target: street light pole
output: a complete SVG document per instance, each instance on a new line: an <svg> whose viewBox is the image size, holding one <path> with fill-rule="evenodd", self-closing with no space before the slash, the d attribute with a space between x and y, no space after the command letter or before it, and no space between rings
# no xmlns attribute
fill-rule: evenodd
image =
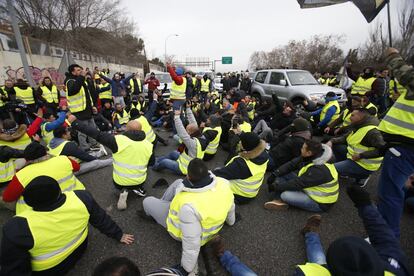
<svg viewBox="0 0 414 276"><path fill-rule="evenodd" d="M174 36L176 37L180 36L177 34L171 34L167 36L165 40L164 57L164 62L166 66L167 56L167 41L169 38Z"/></svg>

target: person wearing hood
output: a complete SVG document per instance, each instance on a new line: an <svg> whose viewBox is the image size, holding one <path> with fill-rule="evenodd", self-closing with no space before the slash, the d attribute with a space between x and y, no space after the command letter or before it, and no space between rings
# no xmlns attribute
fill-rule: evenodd
<svg viewBox="0 0 414 276"><path fill-rule="evenodd" d="M378 170L382 162L382 152L386 144L381 133L377 127L379 123L378 119L370 113L371 111L364 108L358 108L353 111L350 118L352 131L340 137L334 138L329 141L328 145L333 147L336 159L336 163L334 164L339 174L355 178L357 184L363 185L363 181L368 178L370 174Z"/></svg>
<svg viewBox="0 0 414 276"><path fill-rule="evenodd" d="M372 86L376 79L374 76L374 69L371 67L367 67L363 69L363 74L360 76L354 74L351 70L351 68L347 68L347 71L348 75L354 82L352 85L351 94L354 95L358 94L363 95L364 95L373 90Z"/></svg>
<svg viewBox="0 0 414 276"><path fill-rule="evenodd" d="M3 201L8 202L12 202L16 201L16 214L20 214L29 208L25 201L23 199L23 194L26 188L32 180L38 176L48 176L58 181L63 191L81 190L85 189L84 185L74 176L74 172L78 171L80 167L77 162L65 156L52 156L47 153L47 148L37 142L32 142L24 151L24 157L27 165L16 173L3 193Z"/></svg>
<svg viewBox="0 0 414 276"><path fill-rule="evenodd" d="M319 142L311 140L307 140L303 145L301 149L301 156L294 159L284 164L277 169L268 180L268 191L272 194L273 200L265 203L264 208L270 210L283 210L288 209L289 205L312 212L323 212L328 210L338 199L339 194L338 173L334 165L328 163L332 157L332 152L331 148ZM300 170L297 174L294 171Z"/></svg>
<svg viewBox="0 0 414 276"><path fill-rule="evenodd" d="M347 192L350 198L353 202L363 223L365 230L369 237L370 243L360 237L352 236L341 237L337 239L329 245L326 256L323 250L320 238L319 231L322 218L319 214L309 217L301 232L305 239L307 258L307 264L296 265L295 276L316 275L331 275L335 276L344 275L376 275L380 276L385 275L393 275L406 276L410 275L407 262L407 258L402 250L398 240L394 237L392 231L376 208L372 203L369 193L361 187L354 186L348 187Z"/></svg>
<svg viewBox="0 0 414 276"><path fill-rule="evenodd" d="M136 119L127 123L125 131L119 135L113 135L105 132L101 132L95 128L92 128L84 124L74 116L72 115L67 118L72 128L84 134L97 140L112 151L113 163L113 181L114 185L120 192L117 207L120 210L125 210L127 207L127 198L130 190L140 196L145 196L146 192L143 186L147 178L147 168L154 164L153 145L148 141L140 123Z"/></svg>
<svg viewBox="0 0 414 276"><path fill-rule="evenodd" d="M174 122L178 135L182 142L178 150L171 152L167 156L157 157L154 165L152 169L156 171L159 171L163 169L167 169L178 175L187 175L189 162L195 158L203 159L207 147L210 141L206 137L202 135L192 111L190 102L187 102L186 113L189 123L185 128L180 117L181 113L179 109L174 111Z"/></svg>
<svg viewBox="0 0 414 276"><path fill-rule="evenodd" d="M17 79L17 80L14 86L14 90L16 93L16 98L17 100L21 100L26 106L27 104L27 112L30 114L36 112L36 96L33 88L28 84L26 80L21 79Z"/></svg>
<svg viewBox="0 0 414 276"><path fill-rule="evenodd" d="M263 181L269 159L268 153L265 150L265 142L259 138L258 134L251 132L243 132L240 134L241 148L241 152L230 160L224 167L215 169L213 173L219 177L229 180L230 186L235 198L235 202L238 204L248 203L257 196Z"/></svg>
<svg viewBox="0 0 414 276"><path fill-rule="evenodd" d="M186 98L187 77L183 76L184 72L183 68L179 67L176 68L171 66L172 65L167 64L167 70L169 73L173 81L171 88L170 95L170 100L172 100L173 104L173 110L182 109L180 108L184 105Z"/></svg>
<svg viewBox="0 0 414 276"><path fill-rule="evenodd" d="M89 192L81 190L62 192L61 187L56 179L44 175L33 178L28 184L23 194L23 199L28 205L28 209L12 218L3 225L3 232L1 246L0 275L63 275L68 273L76 264L87 248L88 240L88 223L92 225L105 235L127 245L132 244L134 240L133 235L124 234L122 230L96 202Z"/></svg>
<svg viewBox="0 0 414 276"><path fill-rule="evenodd" d="M204 125L203 132L202 132L205 137L210 141L207 146L204 156L203 160L206 161L213 159L216 154L219 144L221 137L222 132L221 123L221 117L217 115L211 115L207 120L207 121Z"/></svg>
<svg viewBox="0 0 414 276"><path fill-rule="evenodd" d="M60 100L60 94L57 88L57 87L52 81L50 77L46 77L42 79L41 85L38 89L38 94L42 101L47 111L48 112L53 114L56 115Z"/></svg>
<svg viewBox="0 0 414 276"><path fill-rule="evenodd" d="M310 113L316 126L318 131L322 133L325 128L325 127L338 118L340 113L340 107L338 102L338 98L334 92L328 92L325 97L325 105L317 110Z"/></svg>
<svg viewBox="0 0 414 276"><path fill-rule="evenodd" d="M92 117L92 109L94 104L92 97L91 92L85 79L86 72L82 67L76 64L73 64L68 67L68 71L66 74L66 78L64 82L66 86L66 93L68 104L69 111L80 120L91 127L97 128ZM99 146L95 140L91 139L87 139L86 135L79 132L78 137L79 144L82 149L88 152L90 149L99 148Z"/></svg>
<svg viewBox="0 0 414 276"><path fill-rule="evenodd" d="M150 216L159 224L165 228L173 238L182 242L182 253L181 262L177 267L186 275L196 269L200 248L213 238L221 229L225 222L229 225L235 224L235 211L234 198L231 190L226 180L215 175L209 171L206 165L201 159L195 158L189 162L188 169L188 176L184 179L179 179L173 182L168 188L161 199L150 197L145 198L143 202L143 211L140 216Z"/></svg>

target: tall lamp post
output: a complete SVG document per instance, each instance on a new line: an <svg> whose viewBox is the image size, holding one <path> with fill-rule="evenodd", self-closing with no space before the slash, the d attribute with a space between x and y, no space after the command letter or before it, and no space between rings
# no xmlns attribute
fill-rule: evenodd
<svg viewBox="0 0 414 276"><path fill-rule="evenodd" d="M171 34L167 36L165 40L164 59L165 64L167 60L167 40L171 37L177 37L180 35L176 34Z"/></svg>

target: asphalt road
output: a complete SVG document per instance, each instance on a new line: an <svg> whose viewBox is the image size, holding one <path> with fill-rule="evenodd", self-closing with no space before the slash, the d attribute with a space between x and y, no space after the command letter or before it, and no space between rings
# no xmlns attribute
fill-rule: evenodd
<svg viewBox="0 0 414 276"><path fill-rule="evenodd" d="M112 166L79 177L98 202L126 233L134 234L136 241L133 245L127 246L108 238L92 227L90 227L89 243L87 251L75 268L69 275L90 275L96 265L106 258L113 256L126 256L135 262L140 268L142 273L146 273L160 267L179 264L181 256L181 244L173 240L165 230L160 226L142 219L137 215L136 210L142 208L142 199L133 194L129 194L127 211L116 210L117 195L112 184ZM303 238L299 232L307 218L312 213L292 208L286 211L268 211L263 208L263 203L268 200L267 190L262 188L257 198L246 206L237 206L236 211L241 214L242 220L232 227L225 226L221 231L226 243L226 247L236 255L247 265L259 275L292 275L295 265L304 263L306 258ZM325 249L338 237L349 235L365 236L363 226L352 203L345 193L346 183L342 180L340 199L328 213L323 214L323 221L321 229L321 239ZM407 256L414 256L414 241L413 237L414 219L413 214L404 214L402 221L402 231L401 244ZM161 196L165 188L151 188L152 184L159 178L164 176L170 183L177 177L168 172L159 173L149 170L148 180L146 186L149 195ZM207 163L210 169L223 165L224 153L220 150L217 156L211 161ZM157 156L167 153L175 148L175 144L170 138L170 146L166 147L159 145L156 150ZM12 212L5 210L0 210L0 220L2 224L12 216ZM368 190L375 196L377 176L368 185ZM216 275L226 275L225 271L215 263ZM414 261L410 260L410 268L414 272ZM199 260L200 269L202 272L203 261ZM160 132L163 137L168 134Z"/></svg>

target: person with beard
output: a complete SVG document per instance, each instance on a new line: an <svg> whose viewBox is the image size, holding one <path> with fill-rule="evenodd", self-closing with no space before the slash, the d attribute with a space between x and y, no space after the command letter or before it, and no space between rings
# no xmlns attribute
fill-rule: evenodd
<svg viewBox="0 0 414 276"><path fill-rule="evenodd" d="M27 107L27 112L29 116L33 119L35 118L31 115L36 112L36 96L33 88L28 84L26 80L21 79L17 79L17 80L14 86L14 90L16 93L16 99L22 101Z"/></svg>
<svg viewBox="0 0 414 276"><path fill-rule="evenodd" d="M57 110L59 106L60 96L59 92L56 86L52 81L50 77L46 77L42 80L41 85L38 89L38 94L43 103L45 108L48 113L51 113L56 116L57 114Z"/></svg>
<svg viewBox="0 0 414 276"><path fill-rule="evenodd" d="M352 85L351 94L353 95L357 94L364 95L370 91L372 90L372 86L374 82L376 79L374 76L374 71L372 67L368 67L364 68L363 73L361 76L355 75L351 70L351 68L347 68L347 72L349 77L353 80L355 81Z"/></svg>

